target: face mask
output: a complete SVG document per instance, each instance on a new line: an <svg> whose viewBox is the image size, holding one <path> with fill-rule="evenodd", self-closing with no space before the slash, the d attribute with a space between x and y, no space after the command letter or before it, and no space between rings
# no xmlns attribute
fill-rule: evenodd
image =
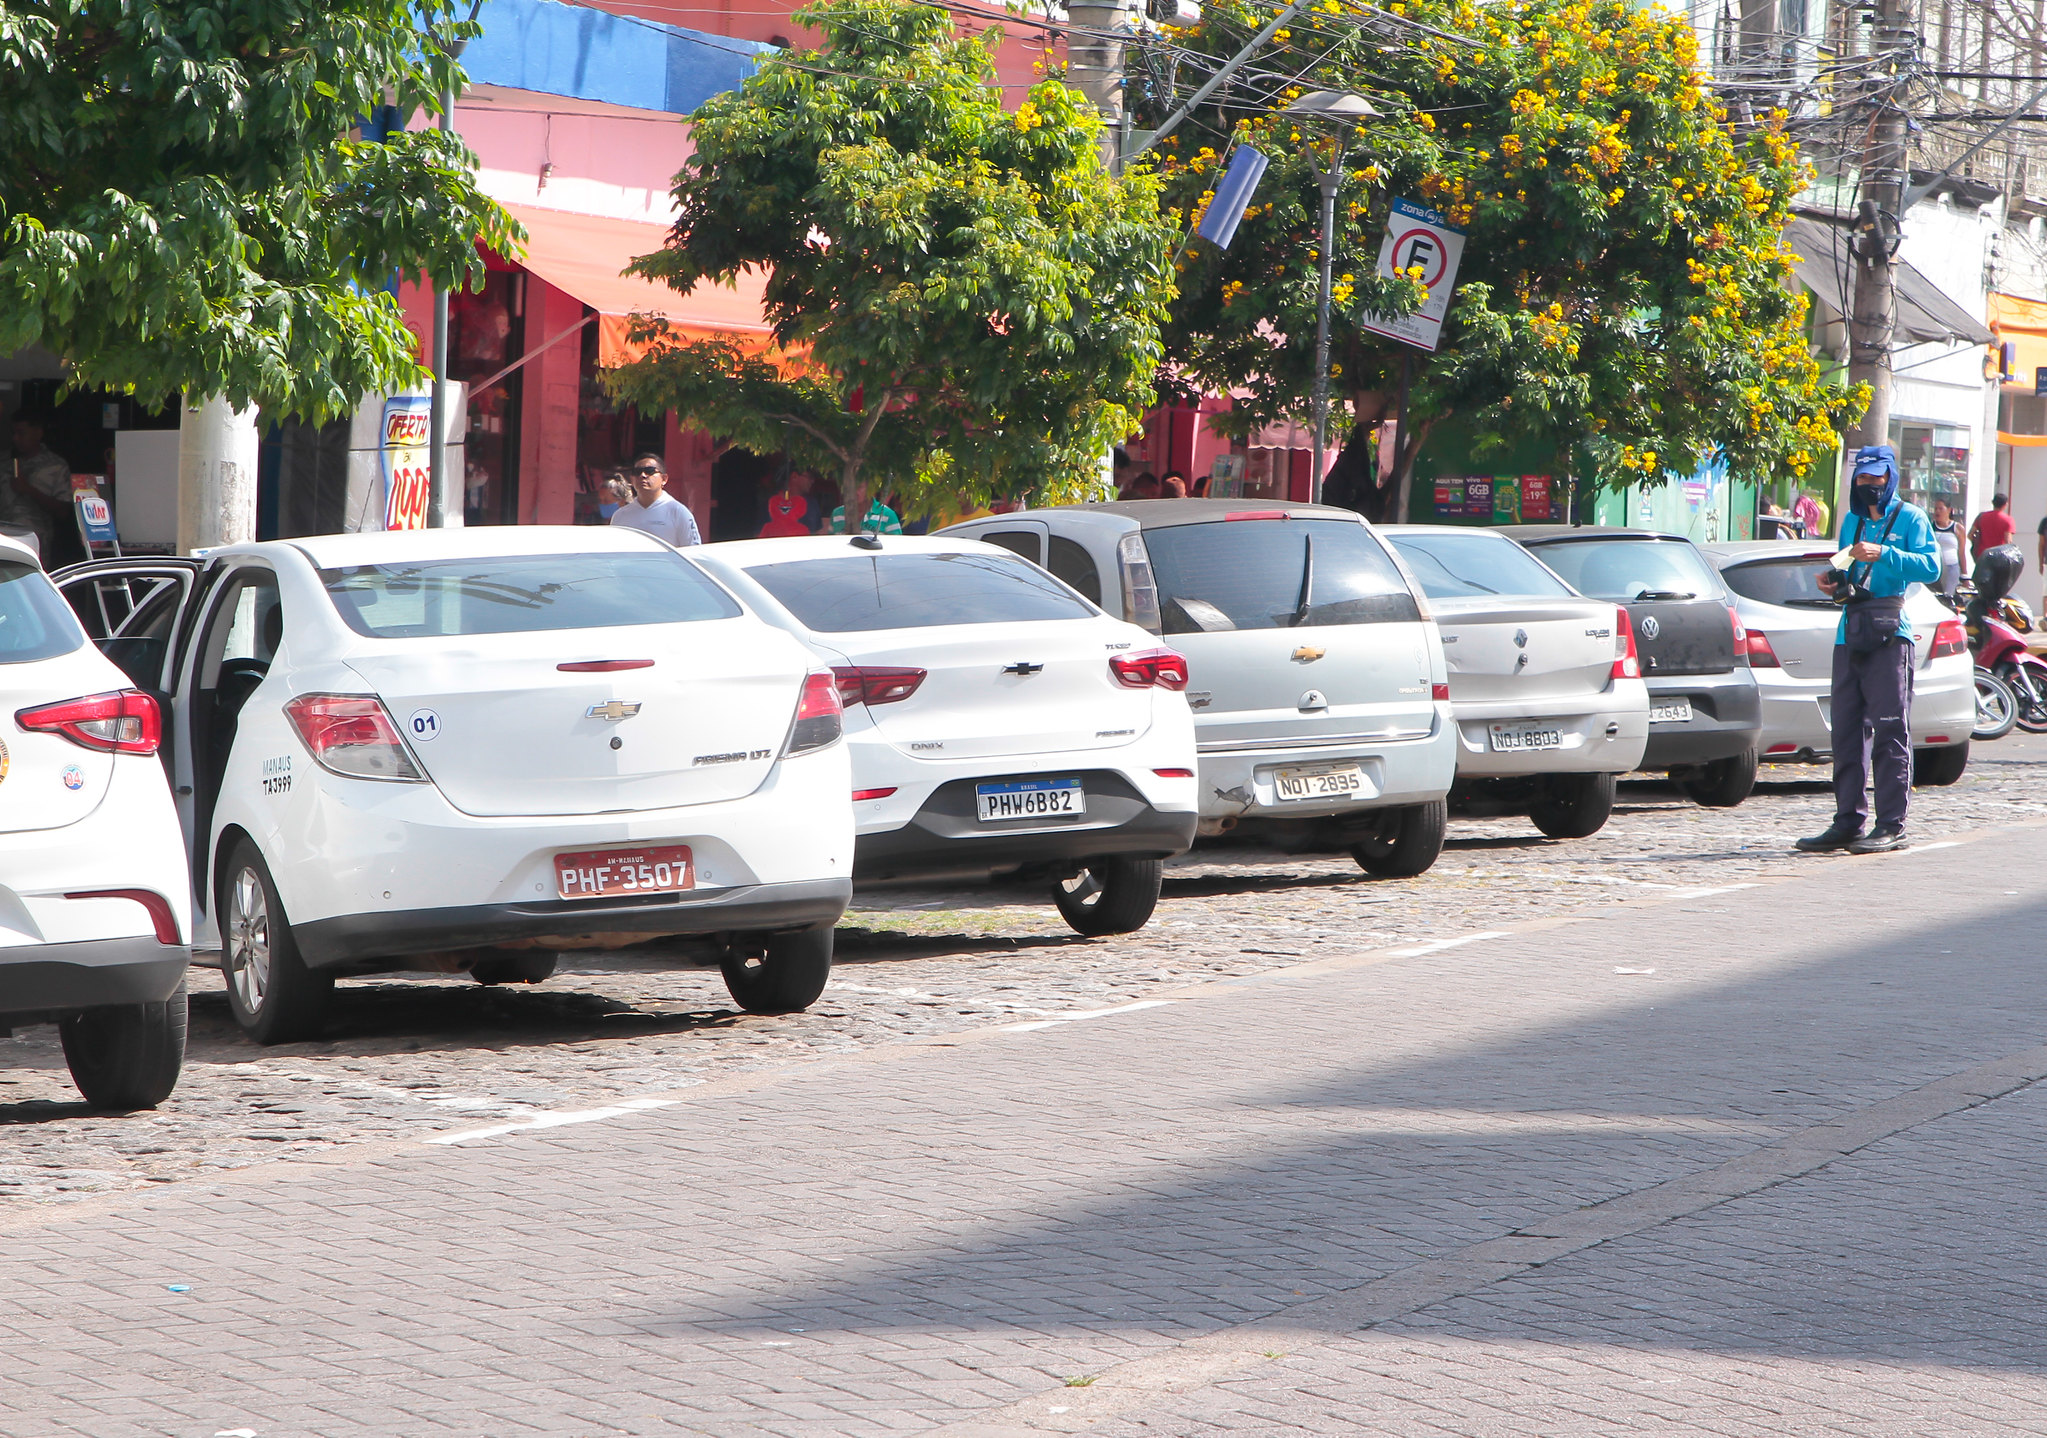
<svg viewBox="0 0 2047 1438"><path fill-rule="evenodd" d="M1872 512L1881 504L1885 486L1869 486L1858 484L1852 487L1853 508L1864 513Z"/></svg>

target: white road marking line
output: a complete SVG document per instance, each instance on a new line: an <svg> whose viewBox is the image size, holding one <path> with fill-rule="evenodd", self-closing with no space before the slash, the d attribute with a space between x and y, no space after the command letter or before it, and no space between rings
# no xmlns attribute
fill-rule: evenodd
<svg viewBox="0 0 2047 1438"><path fill-rule="evenodd" d="M1487 939L1506 936L1503 931L1483 931L1478 933L1407 947L1384 950L1388 956L1404 958L1420 956Z"/></svg>
<svg viewBox="0 0 2047 1438"><path fill-rule="evenodd" d="M1680 889L1673 892L1671 897L1675 899L1689 899L1719 895L1758 887L1756 883L1743 882L1723 886Z"/></svg>
<svg viewBox="0 0 2047 1438"><path fill-rule="evenodd" d="M591 1122L674 1105L679 1099L628 1099L618 1104L589 1110L542 1112L522 1121L436 1135L422 1141L427 1144L445 1145L517 1132Z"/></svg>
<svg viewBox="0 0 2047 1438"><path fill-rule="evenodd" d="M1103 1009L1075 1012L1047 1019L1005 1026L1003 1032L1028 1032L1068 1023L1076 1022L1163 1006L1177 1001L1156 999L1139 1001Z"/></svg>
<svg viewBox="0 0 2047 1438"><path fill-rule="evenodd" d="M1961 841L1938 841L1929 843L1909 846L1902 851L1906 853L1921 853L1961 846Z"/></svg>

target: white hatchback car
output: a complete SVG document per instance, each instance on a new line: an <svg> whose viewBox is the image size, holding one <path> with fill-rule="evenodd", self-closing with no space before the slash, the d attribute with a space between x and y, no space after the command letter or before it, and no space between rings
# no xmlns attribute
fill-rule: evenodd
<svg viewBox="0 0 2047 1438"><path fill-rule="evenodd" d="M659 936L716 935L732 996L749 1011L784 1012L813 1002L829 975L833 927L850 896L851 816L837 683L793 638L759 619L677 550L630 529L522 527L341 535L238 545L210 552L200 568L176 561L101 561L65 570L58 579L80 615L121 614L104 646L142 685L175 695L174 774L192 864L200 946L219 945L233 1014L261 1043L314 1032L336 976L413 968L465 968L483 982L546 978L557 948Z"/></svg>
<svg viewBox="0 0 2047 1438"><path fill-rule="evenodd" d="M1749 662L1762 696L1762 756L1767 763L1820 762L1832 758L1831 689L1833 652L1842 609L1816 586L1836 548L1826 540L1761 540L1701 546L1736 598L1736 610L1748 633ZM1975 715L1974 665L1962 619L1922 584L1907 590L1906 612L1913 626L1916 652L1910 725L1915 782L1942 785L1956 783L1966 770Z"/></svg>
<svg viewBox="0 0 2047 1438"><path fill-rule="evenodd" d="M74 1081L89 1102L104 1108L152 1107L173 1092L184 1056L187 1007L184 980L190 957L189 881L171 793L158 757L162 711L91 645L27 546L0 536L0 885L0 1030L55 1020Z"/></svg>
<svg viewBox="0 0 2047 1438"><path fill-rule="evenodd" d="M1259 831L1289 847L1347 847L1366 871L1387 876L1414 875L1430 868L1440 852L1457 750L1443 650L1426 602L1375 530L1352 511L1304 504L1205 499L1115 502L1034 510L974 520L943 532L994 543L1039 563L1114 614L1163 637L1187 658L1198 746L1202 832Z"/></svg>
<svg viewBox="0 0 2047 1438"><path fill-rule="evenodd" d="M1108 616L1063 583L1004 549L963 539L867 536L743 541L707 547L700 560L764 616L788 629L833 667L846 708L857 828L855 880L1002 874L1047 881L1063 917L1081 934L1129 933L1148 921L1160 893L1162 860L1188 848L1197 826L1194 727L1185 699L1186 661L1142 629Z"/></svg>
<svg viewBox="0 0 2047 1438"><path fill-rule="evenodd" d="M1458 781L1451 800L1479 813L1527 812L1538 830L1553 838L1585 838L1604 826L1614 805L1617 777L1640 766L1647 740L1649 703L1628 612L1613 602L1582 597L1523 548L1496 531L1474 527L1400 525L1379 529L1399 552L1431 603L1442 637L1459 737Z"/></svg>

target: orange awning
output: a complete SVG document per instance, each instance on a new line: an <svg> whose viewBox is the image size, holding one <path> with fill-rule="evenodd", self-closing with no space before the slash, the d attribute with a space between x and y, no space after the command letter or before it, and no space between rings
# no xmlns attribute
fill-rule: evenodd
<svg viewBox="0 0 2047 1438"><path fill-rule="evenodd" d="M684 338L732 337L750 348L768 348L770 328L762 312L764 277L750 272L741 277L736 288L704 282L685 295L664 284L621 273L633 259L663 248L668 232L664 225L509 204L504 207L527 228L529 238L522 263L532 272L599 312L599 365L610 368L639 357L646 347L633 345L626 337L632 315L661 315Z"/></svg>

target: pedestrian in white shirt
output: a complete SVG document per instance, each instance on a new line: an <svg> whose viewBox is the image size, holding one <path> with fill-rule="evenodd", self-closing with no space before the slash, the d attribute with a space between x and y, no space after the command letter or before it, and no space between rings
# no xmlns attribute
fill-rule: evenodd
<svg viewBox="0 0 2047 1438"><path fill-rule="evenodd" d="M677 547L698 546L702 541L697 525L689 509L665 492L667 477L661 458L649 451L635 456L627 471L634 495L633 502L623 505L614 512L610 520L611 525L637 529L654 535Z"/></svg>

